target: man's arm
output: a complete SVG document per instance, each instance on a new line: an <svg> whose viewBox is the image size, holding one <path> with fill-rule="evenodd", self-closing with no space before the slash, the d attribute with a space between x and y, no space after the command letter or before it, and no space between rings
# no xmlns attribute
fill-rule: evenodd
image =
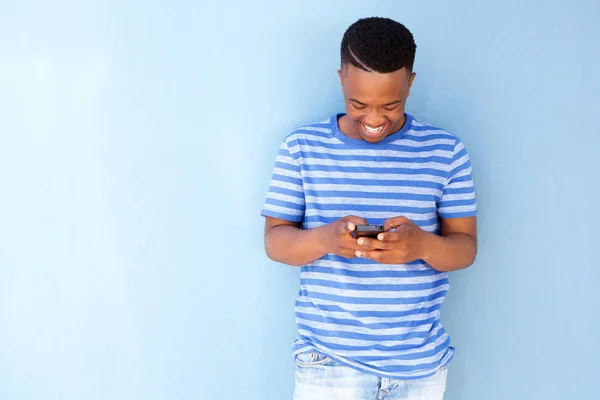
<svg viewBox="0 0 600 400"><path fill-rule="evenodd" d="M423 255L422 259L435 269L441 271L452 271L468 267L474 263L477 252L477 244L476 217L468 217L465 218L440 219L441 236L431 234L425 239Z"/></svg>
<svg viewBox="0 0 600 400"><path fill-rule="evenodd" d="M303 230L298 223L270 217L266 217L264 234L265 236L265 250L268 257L272 260L290 265L297 266L305 265L320 258L326 254L322 241L319 237L322 232L322 227L309 230Z"/></svg>
<svg viewBox="0 0 600 400"><path fill-rule="evenodd" d="M355 252L359 247L356 239L352 238L351 234L357 224L367 224L366 220L353 216L347 216L330 224L307 230L301 229L300 224L281 219L266 216L264 233L265 237L265 250L268 257L275 261L295 266L300 266L308 264L330 253L349 258L355 257Z"/></svg>
<svg viewBox="0 0 600 400"><path fill-rule="evenodd" d="M361 247L355 255L368 258L381 263L392 264L402 264L421 259L428 263L431 267L439 271L451 271L468 267L474 262L477 250L476 227L476 216L462 218L440 219L441 236L423 230L411 221L403 217L391 218L385 222L386 232L378 235L378 239L359 238L358 243Z"/></svg>

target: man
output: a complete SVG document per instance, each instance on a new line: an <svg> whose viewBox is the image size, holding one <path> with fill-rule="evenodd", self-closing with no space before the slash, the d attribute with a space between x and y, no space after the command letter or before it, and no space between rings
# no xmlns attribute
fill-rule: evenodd
<svg viewBox="0 0 600 400"><path fill-rule="evenodd" d="M447 272L467 267L473 263L476 255L476 203L469 158L458 136L426 124L405 113L405 105L416 74L412 71L416 47L411 33L404 25L386 18L365 18L351 25L345 33L341 45L341 68L338 72L347 113L335 115L323 122L297 129L285 138L278 153L271 184L262 215L266 217L265 246L267 256L276 261L301 267L300 289L295 308L298 336L293 347L297 363L294 399L442 399L445 389L447 366L453 355L450 339L440 322L440 308L448 289ZM385 231L372 238L353 238L353 230L363 224L383 224Z"/></svg>

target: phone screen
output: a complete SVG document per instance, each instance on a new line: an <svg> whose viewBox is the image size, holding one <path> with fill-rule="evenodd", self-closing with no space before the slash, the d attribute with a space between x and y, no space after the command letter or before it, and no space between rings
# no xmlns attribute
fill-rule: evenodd
<svg viewBox="0 0 600 400"><path fill-rule="evenodd" d="M379 233L384 232L384 228L383 225L357 225L355 231L352 232L352 236L355 238L364 237L376 238Z"/></svg>

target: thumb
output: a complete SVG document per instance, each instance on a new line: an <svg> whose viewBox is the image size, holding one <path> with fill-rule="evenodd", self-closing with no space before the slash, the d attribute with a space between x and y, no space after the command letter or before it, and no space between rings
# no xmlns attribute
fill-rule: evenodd
<svg viewBox="0 0 600 400"><path fill-rule="evenodd" d="M352 232L356 229L356 224L353 223L353 222L346 220L345 220L341 222L340 233L344 234L348 234Z"/></svg>
<svg viewBox="0 0 600 400"><path fill-rule="evenodd" d="M368 223L368 221L366 219L352 215L350 215L344 218L347 222L349 222L355 225L367 225Z"/></svg>
<svg viewBox="0 0 600 400"><path fill-rule="evenodd" d="M398 217L394 217L389 219L385 221L384 226L385 231L388 231L392 229L397 228L402 225L409 224L412 222L405 217L401 216Z"/></svg>

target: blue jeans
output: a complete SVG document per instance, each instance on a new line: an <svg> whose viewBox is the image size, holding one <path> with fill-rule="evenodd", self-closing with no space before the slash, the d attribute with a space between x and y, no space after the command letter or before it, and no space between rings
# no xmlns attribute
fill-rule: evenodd
<svg viewBox="0 0 600 400"><path fill-rule="evenodd" d="M447 368L443 367L434 375L426 378L413 380L399 380L383 378L361 372L352 368L344 366L317 352L312 351L296 355L296 366L294 400L395 400L399 399L410 400L443 400L446 384Z"/></svg>

